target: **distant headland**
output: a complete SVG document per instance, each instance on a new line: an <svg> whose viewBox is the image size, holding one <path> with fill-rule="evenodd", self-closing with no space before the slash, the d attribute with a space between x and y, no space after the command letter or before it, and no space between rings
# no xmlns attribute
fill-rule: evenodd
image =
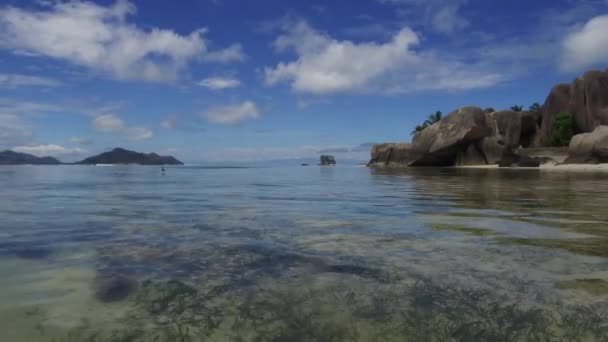
<svg viewBox="0 0 608 342"><path fill-rule="evenodd" d="M75 163L63 163L52 157L39 157L29 154L16 152L8 150L0 152L0 165L58 165L62 164L71 165L85 165L108 164L121 164L125 165L129 164L142 165L183 165L182 162L171 156L161 156L155 153L141 153L121 148L114 148L113 150L96 155Z"/></svg>
<svg viewBox="0 0 608 342"><path fill-rule="evenodd" d="M514 106L509 110L496 111L492 108L484 109L473 106L459 108L443 118L441 112L431 115L427 121L412 132L413 138L411 143L387 143L376 145L372 148L369 166L383 167L450 166L485 166L494 165L502 167L538 167L542 165L593 164L608 163L608 70L604 71L589 71L569 84L559 84L552 88L543 105L535 104L526 111L520 106Z"/></svg>

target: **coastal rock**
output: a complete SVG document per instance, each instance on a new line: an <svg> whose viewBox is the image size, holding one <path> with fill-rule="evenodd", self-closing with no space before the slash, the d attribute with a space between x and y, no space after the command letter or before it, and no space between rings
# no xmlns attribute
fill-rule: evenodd
<svg viewBox="0 0 608 342"><path fill-rule="evenodd" d="M483 139L478 143L479 149L483 154L488 165L494 165L499 163L502 158L503 154L505 150L505 146L504 141L500 138L496 136L491 136Z"/></svg>
<svg viewBox="0 0 608 342"><path fill-rule="evenodd" d="M320 165L325 166L331 166L336 165L336 161L334 156L326 155L321 155L320 160Z"/></svg>
<svg viewBox="0 0 608 342"><path fill-rule="evenodd" d="M374 145L371 152L371 159L368 165L371 166L390 166L391 164L398 165L407 165L410 161L410 144L406 143L385 143L383 144Z"/></svg>
<svg viewBox="0 0 608 342"><path fill-rule="evenodd" d="M564 163L604 163L608 162L608 126L599 126L592 131L594 132L575 135L571 140L569 146L568 157Z"/></svg>
<svg viewBox="0 0 608 342"><path fill-rule="evenodd" d="M509 147L518 147L520 143L520 139L522 134L522 113L509 110L504 111L500 111L487 114L488 120L493 130L493 136L496 136L501 142L502 140L504 146Z"/></svg>
<svg viewBox="0 0 608 342"><path fill-rule="evenodd" d="M503 155L501 159L498 163L499 167L539 167L541 163L541 159L525 156L526 155L521 155L508 148L504 150Z"/></svg>
<svg viewBox="0 0 608 342"><path fill-rule="evenodd" d="M58 165L62 163L55 158L47 156L48 157L39 157L29 154L24 153L20 153L9 150L5 150L0 152L0 165Z"/></svg>
<svg viewBox="0 0 608 342"><path fill-rule="evenodd" d="M590 133L597 127L601 125L608 125L608 71L589 71L569 84L559 84L552 89L545 102L542 108L542 117L540 133L537 144L543 146L548 146L550 142L556 115L561 112L567 113L571 114L575 122L574 132Z"/></svg>
<svg viewBox="0 0 608 342"><path fill-rule="evenodd" d="M480 108L471 106L461 108L451 113L440 121L418 133L414 138L409 150L411 157L408 166L447 166L454 165L459 151L462 151L468 144L479 140L485 137L492 135L492 129L488 124L485 112Z"/></svg>
<svg viewBox="0 0 608 342"><path fill-rule="evenodd" d="M123 275L108 274L110 275L103 274L96 277L93 282L93 291L95 296L99 301L106 302L110 302L119 301L125 299L138 288L138 283L136 279Z"/></svg>
<svg viewBox="0 0 608 342"><path fill-rule="evenodd" d="M582 77L575 80L572 86L570 109L578 128L579 132L590 132L600 125L608 125L608 118L603 116L603 112L608 106L608 72L596 71L588 71Z"/></svg>
<svg viewBox="0 0 608 342"><path fill-rule="evenodd" d="M464 150L459 152L456 158L455 166L467 166L482 165L486 165L487 163L486 159L483 153L476 144L471 144Z"/></svg>
<svg viewBox="0 0 608 342"><path fill-rule="evenodd" d="M171 156L161 156L155 153L140 153L120 148L116 148L110 151L102 153L96 156L90 157L78 163L79 164L95 165L96 164L128 164L151 165L183 165L183 163Z"/></svg>
<svg viewBox="0 0 608 342"><path fill-rule="evenodd" d="M549 142L552 133L556 115L561 112L569 112L570 108L571 88L570 84L559 84L553 87L546 99L544 104L541 109L542 122L541 125L539 139L539 144L543 146L548 146Z"/></svg>

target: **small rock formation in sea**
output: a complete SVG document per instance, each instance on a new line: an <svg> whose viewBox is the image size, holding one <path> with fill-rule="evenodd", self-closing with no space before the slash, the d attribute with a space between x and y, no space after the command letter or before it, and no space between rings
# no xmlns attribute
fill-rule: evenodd
<svg viewBox="0 0 608 342"><path fill-rule="evenodd" d="M92 285L95 298L102 302L112 302L124 300L138 288L138 284L137 280L126 275L108 274L99 274L94 280Z"/></svg>
<svg viewBox="0 0 608 342"><path fill-rule="evenodd" d="M606 126L608 131L608 69L607 71L590 71L570 84L559 84L552 89L543 106L537 111L515 111L511 110L497 111L491 108L484 109L471 106L458 109L432 125L415 134L411 143L386 143L373 146L369 166L453 166L486 165L533 167L546 163L558 164L565 161L571 163L591 163L608 162L608 132L602 127ZM561 113L572 118L570 148L567 154L563 148L551 146L554 135L560 132L555 126Z"/></svg>
<svg viewBox="0 0 608 342"><path fill-rule="evenodd" d="M24 153L20 153L9 150L5 150L0 152L0 165L58 165L62 163L55 158L49 156L43 157L39 157L29 154Z"/></svg>
<svg viewBox="0 0 608 342"><path fill-rule="evenodd" d="M308 166L310 165L306 163L302 163L301 166Z"/></svg>
<svg viewBox="0 0 608 342"><path fill-rule="evenodd" d="M325 155L321 155L320 158L320 165L325 166L331 166L336 165L336 161L334 157L335 156Z"/></svg>
<svg viewBox="0 0 608 342"><path fill-rule="evenodd" d="M116 148L111 151L102 153L98 155L87 158L77 164L85 164L89 165L100 164L128 164L151 165L183 165L183 163L171 156L161 156L155 153L141 153L120 148Z"/></svg>

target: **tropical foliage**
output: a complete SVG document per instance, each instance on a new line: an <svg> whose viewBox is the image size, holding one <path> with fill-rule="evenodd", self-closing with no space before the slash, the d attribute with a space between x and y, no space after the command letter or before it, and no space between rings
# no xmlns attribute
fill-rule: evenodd
<svg viewBox="0 0 608 342"><path fill-rule="evenodd" d="M529 112L536 113L540 112L541 108L541 105L539 103L535 103L531 105L528 110Z"/></svg>
<svg viewBox="0 0 608 342"><path fill-rule="evenodd" d="M427 119L424 121L422 125L420 125L416 126L414 130L411 133L412 136L416 134L438 122L442 119L443 116L441 111L437 111L434 113L429 115Z"/></svg>
<svg viewBox="0 0 608 342"><path fill-rule="evenodd" d="M555 121L553 127L553 132L551 136L550 144L553 146L567 146L569 143L574 133L573 128L574 124L573 117L569 113L561 112L556 115Z"/></svg>
<svg viewBox="0 0 608 342"><path fill-rule="evenodd" d="M515 106L510 107L511 110L516 112L520 112L523 111L523 106L513 105Z"/></svg>

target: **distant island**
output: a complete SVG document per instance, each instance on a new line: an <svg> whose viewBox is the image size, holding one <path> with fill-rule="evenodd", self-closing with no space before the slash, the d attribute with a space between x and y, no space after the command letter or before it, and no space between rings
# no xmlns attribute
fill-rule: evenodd
<svg viewBox="0 0 608 342"><path fill-rule="evenodd" d="M434 113L421 125L412 132L413 138L411 143L387 143L375 145L372 150L369 166L382 167L457 166L538 167L542 165L587 164L608 163L608 70L604 71L589 71L571 83L557 85L552 88L543 105L533 104L527 111L521 106L513 106L508 110L496 111L491 108L484 109L473 106L461 107L443 118L441 112Z"/></svg>
<svg viewBox="0 0 608 342"><path fill-rule="evenodd" d="M75 164L91 165L102 164L127 164L150 165L183 165L182 162L171 156L161 156L155 153L149 153L149 154L132 151L121 148L116 148L110 151L102 153L98 155L87 158Z"/></svg>
<svg viewBox="0 0 608 342"><path fill-rule="evenodd" d="M125 164L148 165L183 165L182 162L171 156L161 156L155 153L141 153L120 148L114 148L113 150L96 155L75 163L63 163L57 159L52 157L39 157L29 154L16 152L8 150L0 152L0 165L85 165L108 164Z"/></svg>
<svg viewBox="0 0 608 342"><path fill-rule="evenodd" d="M16 152L9 150L4 151L0 152L0 165L58 165L62 163L55 158L49 156L43 157L39 157L29 154Z"/></svg>

